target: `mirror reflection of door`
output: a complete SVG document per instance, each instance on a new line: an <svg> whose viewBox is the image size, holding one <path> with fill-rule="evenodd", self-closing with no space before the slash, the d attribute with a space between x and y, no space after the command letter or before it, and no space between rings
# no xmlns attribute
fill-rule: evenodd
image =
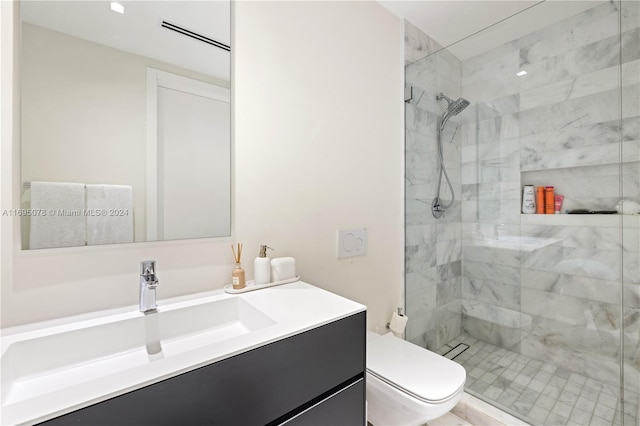
<svg viewBox="0 0 640 426"><path fill-rule="evenodd" d="M228 142L230 138L230 101L229 89L153 69L148 69L148 125L147 236L147 241L222 236L230 235L230 146Z"/></svg>

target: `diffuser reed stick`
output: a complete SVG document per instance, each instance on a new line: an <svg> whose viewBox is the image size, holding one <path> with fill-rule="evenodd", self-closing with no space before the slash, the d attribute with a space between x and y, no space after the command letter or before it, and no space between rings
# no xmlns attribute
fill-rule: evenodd
<svg viewBox="0 0 640 426"><path fill-rule="evenodd" d="M243 245L241 243L237 243L237 252L233 245L231 245L232 250L234 257L235 263L241 263L241 259L242 249Z"/></svg>
<svg viewBox="0 0 640 426"><path fill-rule="evenodd" d="M241 289L246 286L245 273L241 266L241 261L242 249L243 245L241 243L237 243L237 251L232 244L231 246L234 257L235 263L236 263L235 268L232 274L232 285L234 289Z"/></svg>

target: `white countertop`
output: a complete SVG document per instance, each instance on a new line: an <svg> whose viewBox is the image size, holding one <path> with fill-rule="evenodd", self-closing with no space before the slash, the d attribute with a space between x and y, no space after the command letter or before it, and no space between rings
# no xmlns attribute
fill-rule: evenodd
<svg viewBox="0 0 640 426"><path fill-rule="evenodd" d="M241 294L230 295L219 290L158 302L158 313L201 304L239 298L247 302L272 320L266 326L210 344L199 345L157 356L147 354L143 343L141 350L113 361L101 359L101 373L86 381L90 375L83 375L83 369L90 369L91 365L76 365L46 373L50 378L36 377L38 388L33 394L17 390L22 379L13 364L15 357L10 349L14 345L14 349L33 341L72 335L82 335L75 332L105 324L139 322L145 318L135 307L102 312L89 319L83 318L61 319L1 330L2 360L2 408L0 412L0 425L31 424L47 420L148 385L320 326L365 310L365 306L303 282L298 282ZM39 363L48 361L49 353L28 353ZM69 342L67 337L64 350L74 351L73 344L82 345L84 342ZM114 343L128 336L113 334ZM112 365L113 371L105 370L105 365ZM180 345L179 341L170 345ZM28 375L25 380L33 380Z"/></svg>

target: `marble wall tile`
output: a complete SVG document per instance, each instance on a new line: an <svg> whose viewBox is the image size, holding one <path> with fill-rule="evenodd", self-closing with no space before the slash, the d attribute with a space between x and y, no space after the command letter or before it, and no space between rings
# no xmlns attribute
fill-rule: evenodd
<svg viewBox="0 0 640 426"><path fill-rule="evenodd" d="M468 184L479 184L481 179L480 174L480 168L477 162L472 163L466 163L462 164L461 171L461 182L463 185Z"/></svg>
<svg viewBox="0 0 640 426"><path fill-rule="evenodd" d="M578 226L558 226L536 225L521 225L521 233L528 236L561 239L562 246L567 247L604 250L614 250L619 251L622 245L619 228L610 227L594 227L586 228Z"/></svg>
<svg viewBox="0 0 640 426"><path fill-rule="evenodd" d="M464 122L472 122L485 120L517 113L521 109L520 104L520 93L490 100L476 104L474 113L465 117L469 120Z"/></svg>
<svg viewBox="0 0 640 426"><path fill-rule="evenodd" d="M552 121L550 123L553 129L560 129L594 123L605 122L619 119L620 92L616 89L574 99L570 99L565 102L553 104L551 106ZM635 86L631 86L626 90L631 90Z"/></svg>
<svg viewBox="0 0 640 426"><path fill-rule="evenodd" d="M444 240L436 242L436 261L437 265L447 265L453 262L461 260L462 256L461 247L461 239L454 239L452 240Z"/></svg>
<svg viewBox="0 0 640 426"><path fill-rule="evenodd" d="M436 309L437 305L437 285L432 285L425 288L420 288L415 291L411 291L407 290L406 295L406 299L405 310L410 319L414 316L421 317ZM410 312L412 316L409 316Z"/></svg>
<svg viewBox="0 0 640 426"><path fill-rule="evenodd" d="M613 3L606 1L601 6L597 6L577 15L541 29L521 38L519 42L521 50L521 62L523 66L543 60L551 56L555 56L584 45L617 35L618 28L616 7Z"/></svg>
<svg viewBox="0 0 640 426"><path fill-rule="evenodd" d="M620 62L619 49L620 40L617 35L584 45L556 56L552 56L538 62L530 63L526 66L528 74L520 81L522 90L528 90L552 84L556 82L616 66ZM626 41L630 47L623 62L629 62L638 59L638 54L632 51L633 39L637 36L635 28L622 34L622 39Z"/></svg>
<svg viewBox="0 0 640 426"><path fill-rule="evenodd" d="M522 288L522 312L532 316L545 318L585 329L616 332L620 326L620 307L616 305L586 300L565 295L539 291L528 288Z"/></svg>
<svg viewBox="0 0 640 426"><path fill-rule="evenodd" d="M480 184L477 183L473 184L463 184L462 186L461 201L474 201L479 200ZM464 163L462 167L464 168Z"/></svg>
<svg viewBox="0 0 640 426"><path fill-rule="evenodd" d="M523 91L520 95L520 110L522 111L544 105L567 101L567 100L595 94L605 91L614 90L618 88L619 84L619 76L620 70L618 64L617 65L590 73L556 82L546 85Z"/></svg>
<svg viewBox="0 0 640 426"><path fill-rule="evenodd" d="M491 77L493 72L498 73L501 77L501 74L519 66L520 47L518 41L516 40L504 44L498 47L462 61L462 84L474 85Z"/></svg>
<svg viewBox="0 0 640 426"><path fill-rule="evenodd" d="M460 87L460 83L462 76L462 62L455 56L447 50L443 50L437 54L438 58L436 68L436 72L439 77L446 78L456 83L456 96L459 96Z"/></svg>
<svg viewBox="0 0 640 426"><path fill-rule="evenodd" d="M484 200L490 199L493 200L520 200L521 196L521 187L519 181L502 181L498 182L494 182L471 184L466 184L462 186L462 199L467 201ZM463 163L463 168L466 166Z"/></svg>
<svg viewBox="0 0 640 426"><path fill-rule="evenodd" d="M478 339L495 345L503 348L507 348L516 352L520 352L520 329L516 327L512 327L506 326L469 315L463 312L461 325L464 332Z"/></svg>
<svg viewBox="0 0 640 426"><path fill-rule="evenodd" d="M524 154L555 152L559 155L566 150L589 147L605 146L615 149L615 144L619 144L621 136L624 141L636 141L640 138L638 120L631 118L623 119L621 124L619 117L615 120L599 122L553 130L547 132L532 134L520 137L520 146Z"/></svg>
<svg viewBox="0 0 640 426"><path fill-rule="evenodd" d="M521 157L522 171L591 166L596 165L617 164L621 160L631 162L636 162L640 160L638 146L637 142L625 142L626 147L624 148L627 153L624 158L620 154L622 147L618 144L594 146L581 148L570 149L562 151L552 151L541 153L533 153L522 150Z"/></svg>
<svg viewBox="0 0 640 426"><path fill-rule="evenodd" d="M435 113L422 108L418 108L409 103L405 103L405 111L406 131L418 134L415 138L428 137L432 142L426 146L432 146L431 150L436 149L435 140L439 118ZM423 148L416 151L422 151L425 149Z"/></svg>
<svg viewBox="0 0 640 426"><path fill-rule="evenodd" d="M624 31L638 27L638 23L640 23L640 4L636 1L626 1L621 4L621 15L622 31Z"/></svg>
<svg viewBox="0 0 640 426"><path fill-rule="evenodd" d="M447 343L451 341L455 338L461 333L462 329L462 317L460 313L456 313L446 320L440 320L435 330L436 332L436 339L433 345L433 348L428 349L434 349L439 348L443 346Z"/></svg>
<svg viewBox="0 0 640 426"><path fill-rule="evenodd" d="M473 279L490 280L497 282L514 286L520 286L520 269L515 267L481 262L477 262L465 259L464 264L464 273L467 278L473 277Z"/></svg>
<svg viewBox="0 0 640 426"><path fill-rule="evenodd" d="M431 214L431 202L427 202L421 199L411 199L407 198L409 199L405 199L405 224L410 225L418 225L427 224L433 222L429 217Z"/></svg>
<svg viewBox="0 0 640 426"><path fill-rule="evenodd" d="M543 292L558 294L593 301L611 304L619 303L620 299L620 282L587 277L563 274L539 270L535 270L523 268L521 271L522 287Z"/></svg>
<svg viewBox="0 0 640 426"><path fill-rule="evenodd" d="M624 306L636 308L640 308L640 285L627 282L623 283L623 294ZM640 333L640 329L638 332Z"/></svg>
<svg viewBox="0 0 640 426"><path fill-rule="evenodd" d="M422 244L418 245L405 247L405 270L407 273L412 272L422 272L432 267L436 266L436 251L433 244Z"/></svg>
<svg viewBox="0 0 640 426"><path fill-rule="evenodd" d="M438 282L439 276L437 268L433 267L434 268L425 268L418 271L405 272L405 293L420 291L424 291Z"/></svg>
<svg viewBox="0 0 640 426"><path fill-rule="evenodd" d="M409 65L405 67L405 82L413 87L412 99L406 105L406 154L405 158L406 178L405 202L406 286L405 304L410 325L407 338L420 346L433 347L446 343L445 339L459 334L461 329L460 302L461 280L461 252L460 231L461 203L457 199L441 219L436 220L431 214L431 203L438 190L437 183L440 170L437 151L437 130L445 105L435 97L441 92L454 99L460 96L461 65L459 60L446 51L431 54L441 48L435 42L408 22L405 26L405 56ZM459 117L454 117L443 131L443 151L444 163L457 197L462 193L460 150L462 139L457 131ZM443 182L440 195L445 202L452 198L448 187ZM414 61L426 54L430 56Z"/></svg>
<svg viewBox="0 0 640 426"><path fill-rule="evenodd" d="M437 224L431 224L427 225L409 225L405 227L405 246L413 246L421 244L425 244L430 243L433 239L436 232Z"/></svg>
<svg viewBox="0 0 640 426"><path fill-rule="evenodd" d="M463 77L462 96L466 99L475 104L485 103L489 103L497 99L515 95L520 92L520 85L521 83L515 73L519 71L516 64L511 71L505 73L499 77L494 75L489 75L483 80L479 80L473 83L467 82L463 73Z"/></svg>
<svg viewBox="0 0 640 426"><path fill-rule="evenodd" d="M417 61L439 50L443 47L410 22L404 19L405 60L405 65L407 65Z"/></svg>
<svg viewBox="0 0 640 426"><path fill-rule="evenodd" d="M410 105L414 107L428 112L437 116L441 114L442 107L436 98L437 95L436 88L432 87L426 88L422 88L407 78L405 84L412 87L412 96L410 100L405 102L405 105ZM433 86L433 82L431 82L431 86Z"/></svg>
<svg viewBox="0 0 640 426"><path fill-rule="evenodd" d="M640 387L640 309L636 308L625 308L625 328L624 351L624 379L625 387L637 391Z"/></svg>
<svg viewBox="0 0 640 426"><path fill-rule="evenodd" d="M439 348L459 335L461 331L461 300L458 299L448 304L440 307L438 307L433 314L433 322L436 333L435 340L432 344L437 348Z"/></svg>
<svg viewBox="0 0 640 426"><path fill-rule="evenodd" d="M438 265L436 269L439 281L444 281L452 279L461 276L462 272L462 262L458 260L447 264L442 265Z"/></svg>
<svg viewBox="0 0 640 426"><path fill-rule="evenodd" d="M471 261L482 263L508 266L518 268L520 263L521 253L519 250L512 250L496 248L490 248L484 245L465 244L463 247L463 263L466 268L466 262ZM465 269L465 276L469 278L470 272Z"/></svg>
<svg viewBox="0 0 640 426"><path fill-rule="evenodd" d="M409 341L422 347L427 347L427 343L425 333L432 328L432 319L433 311L429 311L421 315L413 315L409 318L405 332L405 338Z"/></svg>
<svg viewBox="0 0 640 426"><path fill-rule="evenodd" d="M463 277L460 276L444 281L439 282L437 285L437 293L436 297L437 303L436 302L437 307L442 307L449 304L460 300L462 296L462 278Z"/></svg>
<svg viewBox="0 0 640 426"><path fill-rule="evenodd" d="M572 275L584 276L594 278L608 280L616 280L620 279L621 261L619 250L598 250L580 249L569 247L548 246L542 249L531 252L527 252L523 253L522 262L522 267L540 270L544 270Z"/></svg>
<svg viewBox="0 0 640 426"><path fill-rule="evenodd" d="M491 280L485 280L467 277L465 276L462 282L462 294L463 298L478 301L515 310L520 310L520 287L502 283Z"/></svg>
<svg viewBox="0 0 640 426"><path fill-rule="evenodd" d="M439 165L439 161L433 153L415 153L407 150L405 158L405 164L407 169L406 173L407 179L410 179L410 184L434 183L438 179Z"/></svg>
<svg viewBox="0 0 640 426"><path fill-rule="evenodd" d="M640 255L635 252L628 253L623 251L623 272L622 270L623 280L626 282L636 284L640 284Z"/></svg>
<svg viewBox="0 0 640 426"><path fill-rule="evenodd" d="M435 238L438 240L455 240L460 239L461 235L461 223L440 223L440 222L435 225Z"/></svg>
<svg viewBox="0 0 640 426"><path fill-rule="evenodd" d="M462 298L462 313L468 316L483 320L489 323L493 323L518 330L522 327L529 326L531 319L527 316L523 316L519 310L514 310L474 300Z"/></svg>

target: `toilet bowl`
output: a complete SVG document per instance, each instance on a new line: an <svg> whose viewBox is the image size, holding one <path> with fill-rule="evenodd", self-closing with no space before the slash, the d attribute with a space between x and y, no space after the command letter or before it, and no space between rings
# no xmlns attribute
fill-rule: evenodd
<svg viewBox="0 0 640 426"><path fill-rule="evenodd" d="M429 420L440 417L452 409L462 396L466 377L465 369L460 365L444 357L394 336L391 332L381 336L371 332L367 332L367 364L366 379L367 411L368 421L375 426L403 426L422 425Z"/></svg>

